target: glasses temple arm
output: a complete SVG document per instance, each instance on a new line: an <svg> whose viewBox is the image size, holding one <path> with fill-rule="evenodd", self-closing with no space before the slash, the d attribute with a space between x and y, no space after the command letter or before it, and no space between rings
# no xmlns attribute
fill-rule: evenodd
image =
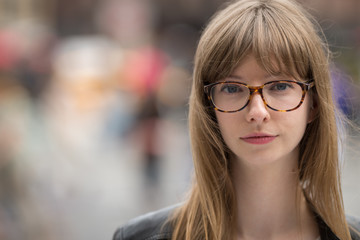
<svg viewBox="0 0 360 240"><path fill-rule="evenodd" d="M310 90L313 86L314 88L315 84L314 80L311 80L306 83L307 89L308 90Z"/></svg>

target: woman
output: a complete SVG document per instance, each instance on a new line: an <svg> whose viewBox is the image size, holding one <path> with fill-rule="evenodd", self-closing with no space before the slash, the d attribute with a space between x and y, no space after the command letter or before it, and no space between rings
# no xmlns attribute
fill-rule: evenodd
<svg viewBox="0 0 360 240"><path fill-rule="evenodd" d="M114 239L303 239L309 240L322 239L359 239L360 221L354 218L346 220L341 192L338 152L338 139L329 73L329 52L319 35L317 25L297 3L287 0L242 0L232 3L214 17L203 33L196 52L192 91L190 101L189 121L196 180L192 188L189 199L183 204L138 218L116 232Z"/></svg>

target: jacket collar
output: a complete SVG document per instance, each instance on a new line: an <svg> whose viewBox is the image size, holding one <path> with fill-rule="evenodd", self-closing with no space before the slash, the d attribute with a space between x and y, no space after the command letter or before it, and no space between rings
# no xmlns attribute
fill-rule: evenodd
<svg viewBox="0 0 360 240"><path fill-rule="evenodd" d="M319 215L315 214L315 217L317 221L319 229L320 235L320 239L323 240L340 240L332 231L329 226L325 223Z"/></svg>

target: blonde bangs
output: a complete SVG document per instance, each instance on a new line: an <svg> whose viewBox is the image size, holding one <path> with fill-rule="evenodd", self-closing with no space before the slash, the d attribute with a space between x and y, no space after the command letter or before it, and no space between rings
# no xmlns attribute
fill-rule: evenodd
<svg viewBox="0 0 360 240"><path fill-rule="evenodd" d="M259 60L259 62L267 72L275 75L279 73L284 73L300 80L307 80L311 71L309 58L310 54L305 46L306 39L303 38L309 34L299 25L294 26L296 24L293 20L286 17L286 15L280 12L274 12L279 10L272 9L268 7L265 7L257 9L257 14L254 22L252 36L252 52Z"/></svg>

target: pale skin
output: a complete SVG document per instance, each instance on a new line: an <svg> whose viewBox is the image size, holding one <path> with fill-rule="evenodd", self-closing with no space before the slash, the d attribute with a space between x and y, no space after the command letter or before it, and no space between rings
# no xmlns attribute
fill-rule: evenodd
<svg viewBox="0 0 360 240"><path fill-rule="evenodd" d="M291 112L276 112L266 107L259 93L255 93L248 106L239 112L233 113L224 113L216 111L216 115L223 138L232 153L234 163L233 178L237 199L238 212L237 217L238 221L235 239L242 240L282 240L295 239L314 240L320 237L316 221L308 207L300 189L296 171L299 154L298 145L305 131L306 126L314 117L313 101L309 95L305 97L305 101L298 109ZM254 86L258 86L272 80L298 80L284 75L272 76L259 66L254 56L248 55L239 65L231 75L229 80L242 82ZM244 138L250 134L263 134L270 135L274 140L260 144L255 144L244 141ZM296 191L300 197L299 214L297 214L296 201Z"/></svg>

